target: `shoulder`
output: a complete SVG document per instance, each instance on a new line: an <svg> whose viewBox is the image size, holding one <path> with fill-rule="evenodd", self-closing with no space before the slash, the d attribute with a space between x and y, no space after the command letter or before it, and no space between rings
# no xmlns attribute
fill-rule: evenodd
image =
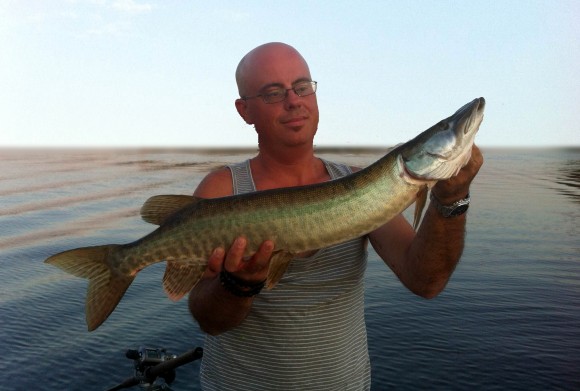
<svg viewBox="0 0 580 391"><path fill-rule="evenodd" d="M318 158L323 162L326 169L332 178L340 178L361 170L362 168L348 165L344 163L331 160L327 160L323 158Z"/></svg>
<svg viewBox="0 0 580 391"><path fill-rule="evenodd" d="M229 196L233 194L233 189L231 172L229 168L224 167L208 174L199 184L194 193L194 196L202 198L215 198Z"/></svg>

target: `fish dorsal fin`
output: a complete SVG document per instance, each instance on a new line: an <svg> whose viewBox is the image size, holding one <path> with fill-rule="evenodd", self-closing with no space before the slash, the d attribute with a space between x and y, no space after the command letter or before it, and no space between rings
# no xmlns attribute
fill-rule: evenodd
<svg viewBox="0 0 580 391"><path fill-rule="evenodd" d="M413 227L416 231L418 227L422 216L422 212L425 206L426 202L427 196L429 189L427 186L425 186L421 188L421 189L417 194L414 216L414 218Z"/></svg>
<svg viewBox="0 0 580 391"><path fill-rule="evenodd" d="M160 225L164 223L171 216L178 211L199 201L202 198L186 195L158 195L149 198L143 205L140 212L143 220L151 224Z"/></svg>
<svg viewBox="0 0 580 391"><path fill-rule="evenodd" d="M207 261L184 260L180 261L172 260L167 261L167 265L163 281L164 290L169 298L173 301L178 301L185 295L190 292L200 279L205 270L207 265Z"/></svg>

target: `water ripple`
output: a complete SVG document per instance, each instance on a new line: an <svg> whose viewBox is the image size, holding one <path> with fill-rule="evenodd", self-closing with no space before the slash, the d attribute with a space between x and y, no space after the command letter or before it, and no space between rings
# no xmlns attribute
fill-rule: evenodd
<svg viewBox="0 0 580 391"><path fill-rule="evenodd" d="M487 390L580 389L580 327L580 249L579 240L580 150L484 150L486 161L473 185L464 255L445 291L432 301L412 296L371 250L366 278L366 314L374 389ZM186 300L174 303L166 298L161 285L164 264L154 265L141 271L112 316L96 331L88 334L83 315L87 281L72 277L42 262L53 253L82 245L132 241L154 228L140 220L138 210L145 198L158 193L191 193L206 171L230 162L241 161L251 153L206 154L188 151L138 150L56 151L4 151L0 156L0 296L0 340L7 360L0 360L0 371L12 389L47 389L103 390L132 375L132 363L123 357L125 349L146 345L167 347L171 352L180 353L202 344L203 335L188 313ZM344 151L323 156L363 167L382 155L377 151L349 155ZM180 371L174 389L199 389L197 364Z"/></svg>

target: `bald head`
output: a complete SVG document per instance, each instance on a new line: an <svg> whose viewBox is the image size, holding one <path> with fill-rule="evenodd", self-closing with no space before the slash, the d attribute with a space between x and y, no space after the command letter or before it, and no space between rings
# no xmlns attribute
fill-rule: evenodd
<svg viewBox="0 0 580 391"><path fill-rule="evenodd" d="M252 83L257 75L271 72L273 68L286 61L300 61L308 74L304 76L310 76L307 63L297 50L291 46L280 42L273 42L261 45L252 50L243 57L237 67L235 76L240 96L245 96L255 92L251 91Z"/></svg>

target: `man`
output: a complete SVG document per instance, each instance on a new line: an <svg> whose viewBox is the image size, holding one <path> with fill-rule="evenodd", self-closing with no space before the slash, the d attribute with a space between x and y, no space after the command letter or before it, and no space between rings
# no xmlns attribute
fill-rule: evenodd
<svg viewBox="0 0 580 391"><path fill-rule="evenodd" d="M363 285L362 281L365 268L367 238L379 255L409 290L425 298L432 298L443 290L462 253L466 215L445 218L432 204L426 211L422 224L416 233L402 215L397 217L364 238L299 256L291 262L283 278L273 290L260 292L261 282L266 278L271 255L275 245L272 241L264 242L256 254L248 259L242 258L247 241L241 236L227 249L219 248L214 251L202 279L192 291L189 300L190 310L202 329L208 333L201 372L203 390L225 389L236 390L296 389L301 390L358 390L370 388L370 369L364 321ZM307 63L295 49L282 43L270 43L255 48L242 59L235 73L240 96L235 103L237 111L247 124L253 125L258 136L259 150L258 155L244 163L212 172L198 186L194 195L206 198L221 197L248 191L312 184L330 180L350 173L352 168L319 159L314 155L313 142L319 118L315 89ZM453 178L437 184L431 191L441 205L450 205L467 197L470 184L483 162L479 149L474 145L470 162Z"/></svg>

